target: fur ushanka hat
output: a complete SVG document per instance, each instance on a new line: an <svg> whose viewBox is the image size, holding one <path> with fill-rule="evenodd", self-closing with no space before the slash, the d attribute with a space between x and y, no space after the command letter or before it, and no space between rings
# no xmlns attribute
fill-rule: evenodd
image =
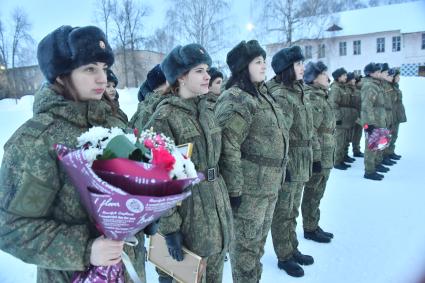
<svg viewBox="0 0 425 283"><path fill-rule="evenodd" d="M94 26L79 27L61 26L42 39L38 46L37 55L39 66L44 76L49 82L53 83L58 76L70 73L73 70L83 65L95 62L102 62L111 67L114 62L114 55L105 35L102 30Z"/></svg>
<svg viewBox="0 0 425 283"><path fill-rule="evenodd" d="M222 78L222 79L224 78L223 73L218 70L217 68L213 67L211 67L208 71L209 76L210 74L210 86L212 82L217 78Z"/></svg>
<svg viewBox="0 0 425 283"><path fill-rule="evenodd" d="M356 78L354 72L351 72L347 73L347 82L352 81L350 80L355 80Z"/></svg>
<svg viewBox="0 0 425 283"><path fill-rule="evenodd" d="M298 46L293 46L291 47L282 49L275 54L272 59L271 65L276 75L282 72L289 67L295 63L295 62L304 60L304 56L300 47Z"/></svg>
<svg viewBox="0 0 425 283"><path fill-rule="evenodd" d="M266 53L264 49L260 45L257 40L251 40L249 41L242 41L238 44L231 50L227 53L226 63L227 63L232 74L236 74L240 72L248 66L251 61L255 58L259 56L263 56L264 60L266 57Z"/></svg>
<svg viewBox="0 0 425 283"><path fill-rule="evenodd" d="M118 79L111 69L107 69L107 81L109 82L113 82L115 84L115 88L117 87L118 83Z"/></svg>
<svg viewBox="0 0 425 283"><path fill-rule="evenodd" d="M368 64L364 67L364 72L365 76L368 76L373 73L377 71L380 71L381 69L381 67L377 64L372 62Z"/></svg>
<svg viewBox="0 0 425 283"><path fill-rule="evenodd" d="M177 80L180 76L184 74L194 67L200 64L206 64L211 67L212 61L210 56L207 52L201 45L194 43L183 46L180 45L175 47L164 59L160 66L167 80L170 85L174 85Z"/></svg>
<svg viewBox="0 0 425 283"><path fill-rule="evenodd" d="M306 65L304 73L304 79L305 83L310 84L314 83L313 82L317 77L317 76L321 74L322 72L327 71L327 67L322 61L318 61L317 63L310 62Z"/></svg>
<svg viewBox="0 0 425 283"><path fill-rule="evenodd" d="M347 72L344 68L339 68L335 70L332 74L333 79L336 81L343 75L348 73Z"/></svg>

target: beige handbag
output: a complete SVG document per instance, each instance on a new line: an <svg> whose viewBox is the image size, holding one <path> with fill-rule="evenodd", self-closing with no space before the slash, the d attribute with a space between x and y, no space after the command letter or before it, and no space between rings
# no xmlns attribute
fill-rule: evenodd
<svg viewBox="0 0 425 283"><path fill-rule="evenodd" d="M203 258L183 247L184 257L183 261L178 262L169 255L167 246L163 235L158 233L150 237L150 242L148 252L148 260L161 270L171 276L177 281L183 283L197 283L201 282L202 276L206 269L206 259Z"/></svg>

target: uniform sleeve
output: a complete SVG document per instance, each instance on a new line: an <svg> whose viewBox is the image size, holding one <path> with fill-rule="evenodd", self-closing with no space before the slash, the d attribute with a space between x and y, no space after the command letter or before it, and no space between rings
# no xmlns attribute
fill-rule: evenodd
<svg viewBox="0 0 425 283"><path fill-rule="evenodd" d="M225 180L229 195L232 196L239 196L243 193L244 179L241 163L241 145L246 138L247 138L251 121L248 112L244 111L241 111L241 106L237 105L225 100L219 100L216 106L216 110L215 112L217 120L222 129L222 151L219 162L220 172Z"/></svg>
<svg viewBox="0 0 425 283"><path fill-rule="evenodd" d="M39 140L33 141L25 137L17 141L6 145L1 169L0 192L0 248L28 263L34 264L42 268L62 270L84 270L89 264L92 241L88 225L82 224L70 224L57 221L52 214L53 205L60 205L55 202L56 195L63 184L53 150L49 152L44 142Z"/></svg>
<svg viewBox="0 0 425 283"><path fill-rule="evenodd" d="M167 113L162 108L161 111L156 112L152 118L144 125L144 129L148 129L152 127L155 132L164 134L165 136L175 139L173 132L167 118L166 120ZM182 218L177 208L175 207L168 211L165 215L160 218L159 230L165 235L174 232L179 231L182 224Z"/></svg>
<svg viewBox="0 0 425 283"><path fill-rule="evenodd" d="M320 143L318 130L320 127L322 123L323 119L323 112L320 101L317 98L310 96L310 102L312 106L313 120L313 137L312 141L313 157L313 161L321 161L322 154L321 149L321 145Z"/></svg>
<svg viewBox="0 0 425 283"><path fill-rule="evenodd" d="M369 125L376 125L376 121L374 111L374 104L378 94L376 90L371 86L370 85L366 85L364 86L363 86L361 94L362 98L361 113L361 117L362 125L368 124Z"/></svg>

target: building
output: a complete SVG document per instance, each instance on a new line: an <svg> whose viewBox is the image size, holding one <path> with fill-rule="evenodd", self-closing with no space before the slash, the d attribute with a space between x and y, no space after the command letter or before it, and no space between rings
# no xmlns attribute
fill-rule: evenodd
<svg viewBox="0 0 425 283"><path fill-rule="evenodd" d="M292 43L302 47L307 62L321 60L327 65L330 72L340 67L362 74L364 66L370 62L387 62L392 67L400 67L402 76L425 76L425 1L418 1L347 11L332 15L327 27L318 37L306 36L300 36ZM275 43L267 45L268 54L273 54L285 46L283 44Z"/></svg>

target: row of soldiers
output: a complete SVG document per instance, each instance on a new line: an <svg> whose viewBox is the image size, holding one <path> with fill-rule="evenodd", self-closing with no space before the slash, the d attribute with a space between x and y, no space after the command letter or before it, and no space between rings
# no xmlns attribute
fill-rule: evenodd
<svg viewBox="0 0 425 283"><path fill-rule="evenodd" d="M348 149L351 142L354 157L363 157L364 155L360 150L360 142L364 126L367 125L366 133L371 134L375 128L388 128L392 135L390 145L383 151L373 151L369 150L366 139L365 150L365 171L364 178L374 180L382 180L384 176L379 173L385 173L389 171L388 167L393 165L402 157L394 152L400 123L407 122L405 110L402 100L402 94L399 88L400 73L398 69L389 67L388 63L371 63L364 67L365 77L357 76L353 73L349 73L343 68L339 68L332 73L334 80L330 88L330 96L333 102L336 119L336 148L334 169L346 170L355 159L348 156Z"/></svg>

